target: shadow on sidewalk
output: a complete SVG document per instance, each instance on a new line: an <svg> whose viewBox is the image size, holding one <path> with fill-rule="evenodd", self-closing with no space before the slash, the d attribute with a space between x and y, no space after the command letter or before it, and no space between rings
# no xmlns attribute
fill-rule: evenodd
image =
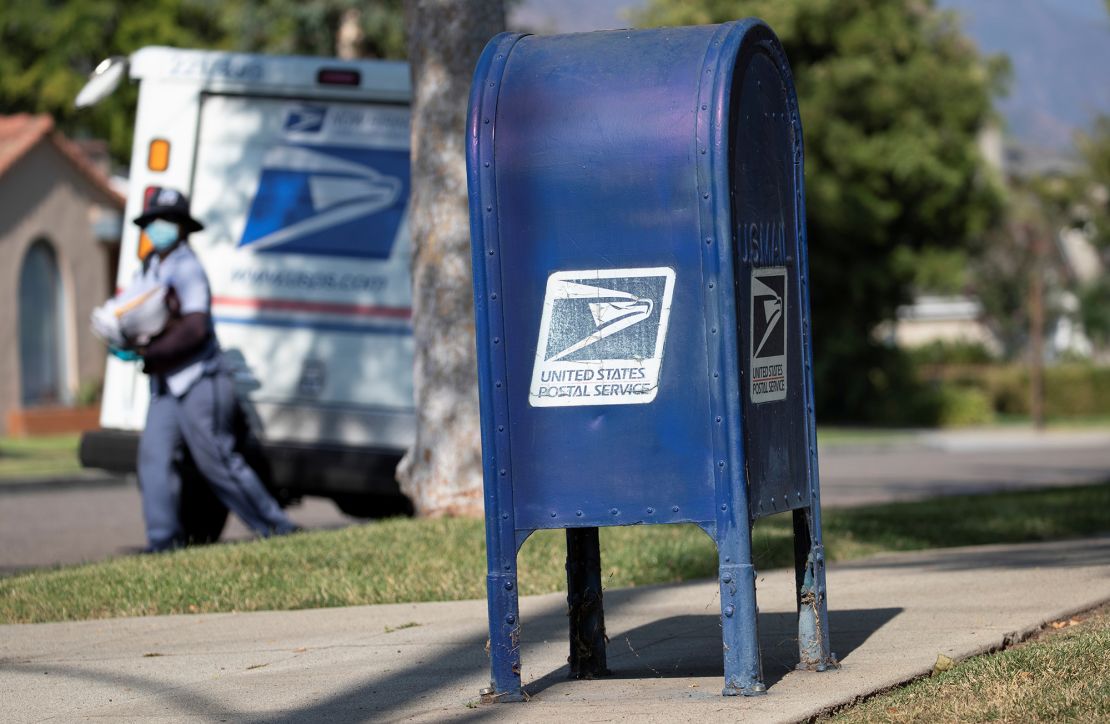
<svg viewBox="0 0 1110 724"><path fill-rule="evenodd" d="M0 661L0 671L47 672L60 684L67 678L97 683L133 693L120 699L120 715L152 710L195 718L214 718L251 722L348 722L387 719L399 715L401 708L427 716L444 716L442 691L479 684L461 695L451 717L470 721L514 715L509 705L466 708L478 696L478 688L488 675L485 631L480 635L450 641L414 661L419 652L403 665L349 689L326 695L302 708L238 711L205 681L176 684L131 672L98 669L69 662ZM708 612L664 618L628 630L610 629L608 660L613 680L723 676L719 615ZM566 665L542 674L529 666L528 654L540 646L567 649L568 624L563 601L556 601L523 619L522 645L526 650L522 661L529 695L547 697L568 681ZM781 680L797 661L796 616L791 613L764 613L758 618L766 684L770 686ZM830 622L833 650L844 657L902 612L899 607L864 610L831 610ZM238 688L290 687L290 678L298 679L305 690L326 688L327 666L320 670L261 672L233 684ZM635 606L641 596L660 587L615 591L606 600L610 621L618 618L622 606ZM112 711L96 710L85 713L112 716ZM366 656L379 655L376 648L367 648Z"/></svg>
<svg viewBox="0 0 1110 724"><path fill-rule="evenodd" d="M662 678L723 677L721 630L718 615L703 614L670 617L612 635L607 652L607 661L612 674L609 678L620 680ZM759 615L759 631L765 683L770 687L782 679L798 662L796 615L792 613L764 613ZM830 611L831 642L838 657L845 657L861 645L875 632L902 612L901 608ZM564 666L527 685L526 689L532 697L568 681L570 667Z"/></svg>

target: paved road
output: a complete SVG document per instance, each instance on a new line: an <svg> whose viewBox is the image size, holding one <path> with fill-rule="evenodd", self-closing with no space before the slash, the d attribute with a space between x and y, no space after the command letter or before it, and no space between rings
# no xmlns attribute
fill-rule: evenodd
<svg viewBox="0 0 1110 724"><path fill-rule="evenodd" d="M1008 431L1001 433L923 434L885 445L838 445L821 450L823 505L831 507L1012 488L1091 483L1110 479L1110 432L1039 435ZM130 482L102 485L86 482L79 485L13 486L0 484L0 574L36 567L93 560L136 552L144 542L138 489ZM309 529L337 528L362 522L344 515L329 500L310 498L288 511L295 522ZM251 535L236 519L231 521L224 535L228 539L245 539Z"/></svg>
<svg viewBox="0 0 1110 724"><path fill-rule="evenodd" d="M1087 484L1110 480L1110 439L1095 445L1056 447L941 449L915 446L867 449L836 449L821 451L820 462L823 505L841 507L898 500L909 500L948 495L1061 485Z"/></svg>
<svg viewBox="0 0 1110 724"><path fill-rule="evenodd" d="M132 479L122 479L115 483L98 483L84 486L44 485L40 491L25 485L13 491L10 486L0 485L0 575L28 568L81 562L137 553L145 543L139 489ZM303 502L287 509L291 519L307 529L337 528L363 522L342 514L329 499L306 498ZM231 516L223 536L224 541L249 539L253 535L239 520Z"/></svg>

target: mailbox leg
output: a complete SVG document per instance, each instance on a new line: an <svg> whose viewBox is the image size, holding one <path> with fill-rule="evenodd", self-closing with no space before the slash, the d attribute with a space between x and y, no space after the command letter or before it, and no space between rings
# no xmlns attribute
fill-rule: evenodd
<svg viewBox="0 0 1110 724"><path fill-rule="evenodd" d="M815 523L811 508L793 510L796 586L798 614L799 669L824 671L831 665L835 665L835 659L830 652L825 575L825 561L820 529Z"/></svg>
<svg viewBox="0 0 1110 724"><path fill-rule="evenodd" d="M492 570L487 577L487 596L490 633L489 650L491 662L491 687L481 690L481 702L488 703L522 701L524 697L521 685L521 669L519 644L520 628L515 557L510 561Z"/></svg>
<svg viewBox="0 0 1110 724"><path fill-rule="evenodd" d="M601 579L599 537L597 527L589 528L568 528L566 532L567 546L568 611L570 628L570 654L568 660L570 667L570 678L589 679L608 674L606 662L606 642Z"/></svg>
<svg viewBox="0 0 1110 724"><path fill-rule="evenodd" d="M729 562L722 562L719 568L720 595L722 611L721 617L723 638L725 686L723 692L725 696L745 695L750 696L766 694L766 689L763 680L758 638L757 613L754 566L749 563L738 564ZM736 551L727 555L722 551L722 561L741 560Z"/></svg>

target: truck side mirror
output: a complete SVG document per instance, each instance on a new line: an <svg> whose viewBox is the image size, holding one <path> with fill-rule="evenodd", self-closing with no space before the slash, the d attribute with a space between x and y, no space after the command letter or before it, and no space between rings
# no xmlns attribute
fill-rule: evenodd
<svg viewBox="0 0 1110 724"><path fill-rule="evenodd" d="M79 109L93 106L112 94L118 86L124 76L128 66L128 58L124 56L112 56L102 61L90 75L88 80L75 99L75 106Z"/></svg>

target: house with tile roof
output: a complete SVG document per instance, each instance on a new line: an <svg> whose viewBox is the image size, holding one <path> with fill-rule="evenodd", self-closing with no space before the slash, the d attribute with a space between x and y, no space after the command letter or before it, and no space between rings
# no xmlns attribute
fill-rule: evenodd
<svg viewBox="0 0 1110 724"><path fill-rule="evenodd" d="M85 389L95 389L104 372L105 351L89 330L89 313L111 293L125 198L113 188L104 169L98 167L80 147L57 131L49 115L0 116L0 435L59 430L74 424L73 409Z"/></svg>

